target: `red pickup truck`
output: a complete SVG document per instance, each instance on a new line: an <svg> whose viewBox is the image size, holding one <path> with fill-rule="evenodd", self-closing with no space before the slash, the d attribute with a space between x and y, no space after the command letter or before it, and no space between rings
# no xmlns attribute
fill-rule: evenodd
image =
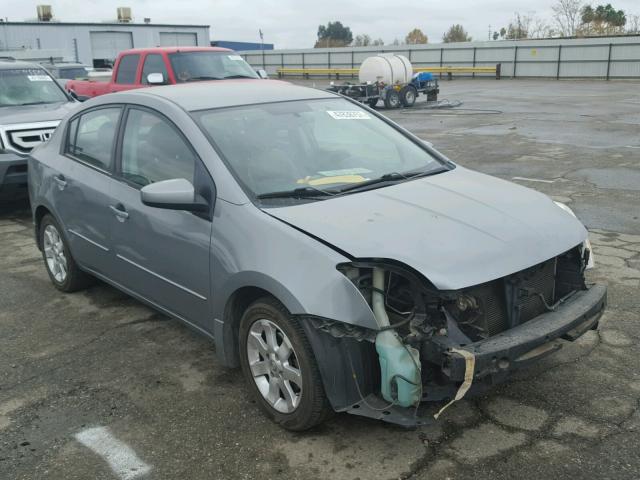
<svg viewBox="0 0 640 480"><path fill-rule="evenodd" d="M157 85L172 84L208 80L218 80L236 78L265 78L266 74L261 70L257 73L242 57L231 50L214 47L159 47L155 48L133 49L122 51L117 57L110 81L86 80L69 80L64 87L72 96L81 101L104 94Z"/></svg>

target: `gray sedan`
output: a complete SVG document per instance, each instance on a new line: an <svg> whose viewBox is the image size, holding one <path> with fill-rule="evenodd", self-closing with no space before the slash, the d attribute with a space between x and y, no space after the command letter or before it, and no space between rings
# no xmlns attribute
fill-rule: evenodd
<svg viewBox="0 0 640 480"><path fill-rule="evenodd" d="M276 81L230 81L152 88L93 98L61 123L50 141L32 152L29 169L29 188L37 241L53 285L61 291L73 293L99 278L213 339L221 362L230 367L239 366L264 412L287 429L303 430L318 424L332 411L347 412L410 426L431 421L419 408L424 401L452 401L478 393L596 326L606 303L606 287L586 284L584 271L593 261L586 230L568 208L537 192L456 165L426 143L374 111L335 94Z"/></svg>

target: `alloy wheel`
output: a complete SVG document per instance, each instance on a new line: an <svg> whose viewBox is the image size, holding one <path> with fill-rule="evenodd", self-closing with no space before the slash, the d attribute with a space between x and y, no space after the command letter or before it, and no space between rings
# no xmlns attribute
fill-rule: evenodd
<svg viewBox="0 0 640 480"><path fill-rule="evenodd" d="M287 335L274 323L266 319L261 319L254 322L249 329L247 341L247 354L249 365L255 384L265 400L278 412L287 414L294 412L300 403L302 392L302 374L295 351Z"/></svg>
<svg viewBox="0 0 640 480"><path fill-rule="evenodd" d="M49 224L45 228L43 238L43 245L47 266L51 274L56 281L56 282L63 283L67 277L68 271L68 266L66 257L64 251L64 245L61 237L57 229L54 225Z"/></svg>

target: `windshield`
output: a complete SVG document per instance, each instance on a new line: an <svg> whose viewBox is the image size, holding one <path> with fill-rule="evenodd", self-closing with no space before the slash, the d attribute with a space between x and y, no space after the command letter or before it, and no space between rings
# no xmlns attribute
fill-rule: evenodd
<svg viewBox="0 0 640 480"><path fill-rule="evenodd" d="M178 83L201 80L232 78L259 78L257 74L241 56L231 52L193 51L195 52L182 52L169 54L170 62Z"/></svg>
<svg viewBox="0 0 640 480"><path fill-rule="evenodd" d="M403 181L417 174L432 174L442 170L445 165L390 125L352 102L340 98L263 104L196 112L195 117L217 147L241 183L257 197L294 190L326 195L356 190L359 184L368 185L376 180Z"/></svg>
<svg viewBox="0 0 640 480"><path fill-rule="evenodd" d="M9 69L5 70L0 70L0 106L13 106L33 104L48 103L67 102L68 99L53 78L41 69Z"/></svg>

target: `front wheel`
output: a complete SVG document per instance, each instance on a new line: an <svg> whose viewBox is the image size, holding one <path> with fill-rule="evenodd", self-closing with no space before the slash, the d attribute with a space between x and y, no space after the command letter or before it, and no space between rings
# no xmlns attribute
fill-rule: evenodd
<svg viewBox="0 0 640 480"><path fill-rule="evenodd" d="M262 409L268 416L288 430L299 431L306 430L322 422L331 411L324 390L319 371L308 340L302 328L280 303L273 299L266 297L253 303L247 310L241 319L239 332L240 362L247 383Z"/></svg>

